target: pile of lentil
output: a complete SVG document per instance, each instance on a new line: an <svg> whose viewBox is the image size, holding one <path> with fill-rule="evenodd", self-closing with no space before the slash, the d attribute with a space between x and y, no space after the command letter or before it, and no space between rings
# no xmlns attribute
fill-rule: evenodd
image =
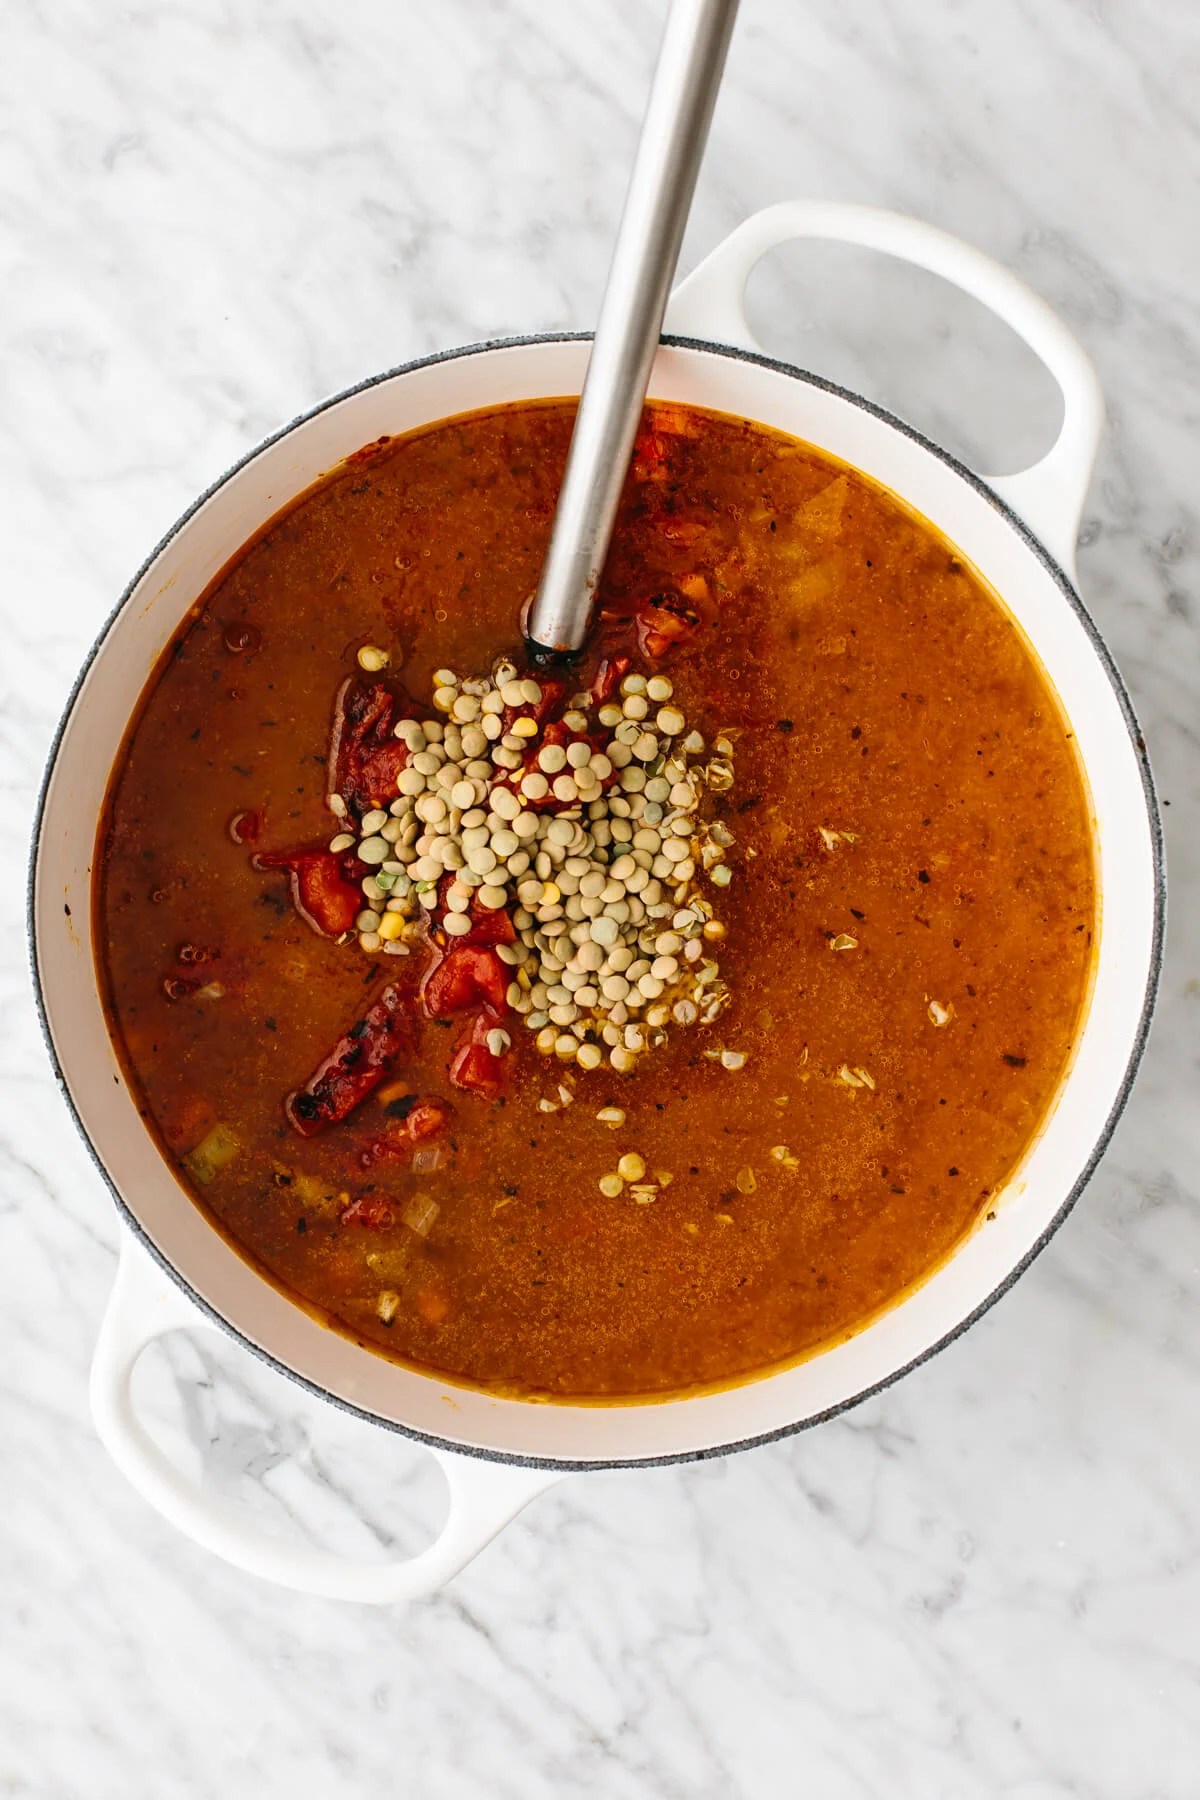
<svg viewBox="0 0 1200 1800"><path fill-rule="evenodd" d="M622 1074L667 1040L669 1029L714 1021L730 999L712 949L726 934L712 901L732 877L725 855L735 838L705 803L734 784L733 743L723 732L709 745L677 707L668 677L628 672L611 700L597 704L589 693L575 693L554 721L533 716L544 699L540 683L501 660L489 676L462 678L447 668L434 676L433 719L401 718L394 730L409 752L393 801L332 838L331 850L353 850L371 870L362 883L365 905L357 921L359 945L368 953L405 954L429 938L447 945L470 931L475 909L507 910L515 940L495 947L512 974L506 998L544 1053L591 1071L605 1062ZM512 1048L507 1032L496 1030L488 1046L498 1055ZM359 661L372 670L380 653L365 645ZM334 793L329 804L347 822L346 801Z"/></svg>

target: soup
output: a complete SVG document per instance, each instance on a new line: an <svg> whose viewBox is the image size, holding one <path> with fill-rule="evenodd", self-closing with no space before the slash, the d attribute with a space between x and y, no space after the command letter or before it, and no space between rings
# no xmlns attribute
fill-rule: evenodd
<svg viewBox="0 0 1200 1800"><path fill-rule="evenodd" d="M111 781L97 859L98 940L112 1034L145 1119L193 1200L260 1271L333 1327L403 1363L503 1393L565 1399L652 1396L747 1378L843 1339L929 1274L986 1216L1044 1119L1072 1051L1088 977L1096 902L1088 804L1068 727L1023 638L992 592L932 528L863 476L792 439L696 408L648 407L602 588L593 649L568 673L523 665L518 620L544 556L574 405L548 401L465 416L365 450L302 497L241 552L187 617L144 695Z"/></svg>

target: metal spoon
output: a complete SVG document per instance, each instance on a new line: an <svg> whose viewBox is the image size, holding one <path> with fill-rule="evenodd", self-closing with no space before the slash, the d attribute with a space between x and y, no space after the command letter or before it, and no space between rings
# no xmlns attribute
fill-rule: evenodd
<svg viewBox="0 0 1200 1800"><path fill-rule="evenodd" d="M647 385L739 0L673 0L652 84L588 366L545 563L525 625L528 649L534 656L572 655L584 644L645 397Z"/></svg>

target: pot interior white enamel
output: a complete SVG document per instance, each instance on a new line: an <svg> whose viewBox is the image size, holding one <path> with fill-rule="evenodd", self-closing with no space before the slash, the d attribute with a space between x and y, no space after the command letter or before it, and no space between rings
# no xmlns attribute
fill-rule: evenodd
<svg viewBox="0 0 1200 1800"><path fill-rule="evenodd" d="M1071 721L1092 794L1103 913L1091 997L1075 1060L1044 1129L985 1222L923 1286L850 1341L791 1368L724 1392L650 1404L552 1407L490 1397L404 1370L326 1329L256 1274L224 1241L178 1184L143 1125L110 1045L93 970L90 891L95 826L110 769L146 678L186 610L242 543L296 494L363 444L467 410L580 391L587 343L558 339L485 347L403 370L329 403L251 455L190 513L145 567L108 628L68 713L46 792L34 897L37 968L50 1034L70 1100L114 1192L159 1255L208 1309L281 1366L316 1388L378 1419L443 1442L495 1454L580 1464L670 1458L760 1439L822 1416L892 1378L961 1328L1013 1277L1050 1233L1084 1181L1120 1105L1140 1044L1156 955L1157 857L1154 814L1130 715L1111 665L1062 574L996 499L948 458L873 408L777 364L710 346L665 343L655 364L650 393L743 416L809 441L877 479L936 525L990 581L1031 641Z"/></svg>

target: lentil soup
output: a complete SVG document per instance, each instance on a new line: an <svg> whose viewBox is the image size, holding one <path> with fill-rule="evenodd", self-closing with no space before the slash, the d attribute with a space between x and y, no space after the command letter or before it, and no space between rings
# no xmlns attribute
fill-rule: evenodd
<svg viewBox="0 0 1200 1800"><path fill-rule="evenodd" d="M361 452L269 524L193 608L148 687L111 780L97 859L98 938L111 1031L146 1121L197 1204L258 1269L335 1328L404 1363L497 1391L567 1399L661 1395L750 1377L846 1337L932 1271L977 1224L1037 1133L1067 1065L1086 992L1096 903L1088 800L1066 723L1022 635L993 594L932 528L867 478L781 434L693 408L648 406L605 578L594 647L566 676L521 665L518 618L541 567L573 418L573 402L544 402L464 416Z"/></svg>

